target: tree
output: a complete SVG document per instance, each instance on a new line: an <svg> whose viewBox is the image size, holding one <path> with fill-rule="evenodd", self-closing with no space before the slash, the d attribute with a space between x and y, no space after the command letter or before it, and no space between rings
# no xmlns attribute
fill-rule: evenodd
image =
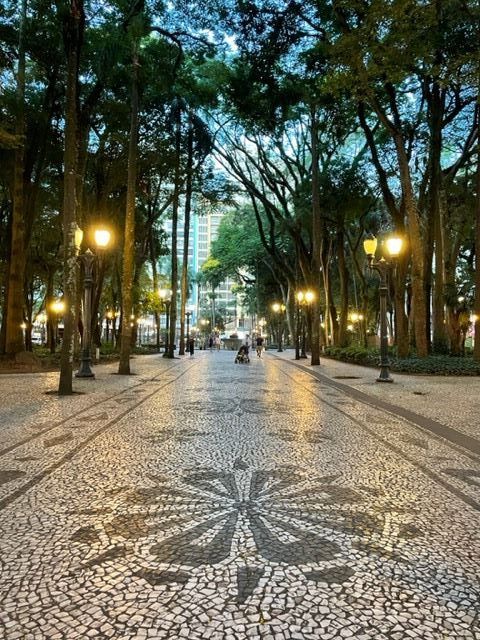
<svg viewBox="0 0 480 640"><path fill-rule="evenodd" d="M139 43L138 38L134 35L132 40L131 107L130 136L128 150L128 165L126 210L124 234L123 268L122 279L122 303L123 309L119 366L118 373L124 375L130 375L130 354L132 346L131 342L132 330L131 325L132 303L132 291L134 268L135 211L135 206L137 171L138 120L139 103L138 92L138 70L139 62L138 51Z"/></svg>
<svg viewBox="0 0 480 640"><path fill-rule="evenodd" d="M77 275L76 220L76 172L78 155L76 130L77 124L77 88L79 73L79 60L83 39L85 23L83 0L71 0L69 9L64 18L64 42L67 64L64 163L63 237L63 266L65 314L64 319L64 330L61 354L61 365L58 391L59 395L72 395L73 346Z"/></svg>
<svg viewBox="0 0 480 640"><path fill-rule="evenodd" d="M24 175L24 152L25 110L24 106L25 94L25 72L26 58L24 36L27 8L27 0L22 0L20 7L20 18L18 52L16 121L15 126L15 138L21 142L15 149L14 168L13 209L11 229L11 249L7 288L6 325L6 336L5 351L9 356L13 356L25 349L21 325L23 324L24 282Z"/></svg>

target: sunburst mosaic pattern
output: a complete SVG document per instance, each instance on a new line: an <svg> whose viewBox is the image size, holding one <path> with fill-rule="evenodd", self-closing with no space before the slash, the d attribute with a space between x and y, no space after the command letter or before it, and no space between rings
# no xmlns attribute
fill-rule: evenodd
<svg viewBox="0 0 480 640"><path fill-rule="evenodd" d="M379 640L480 638L478 573L480 550L478 513L445 487L477 491L480 469L443 445L413 430L408 424L370 409L369 432L358 428L358 418L365 408L299 373L291 377L266 358L239 369L228 353L206 354L169 371L170 378L179 382L155 394L152 379L87 414L92 420L71 420L76 449L68 449L72 440L63 426L16 455L16 464L0 470L0 486L6 491L28 481L32 487L1 513L0 636L10 640L54 640L179 638L226 640L300 640L353 638ZM28 465L48 464L55 470L36 479ZM421 470L427 458L442 480L443 485ZM386 434L396 440L394 449L385 445Z"/></svg>

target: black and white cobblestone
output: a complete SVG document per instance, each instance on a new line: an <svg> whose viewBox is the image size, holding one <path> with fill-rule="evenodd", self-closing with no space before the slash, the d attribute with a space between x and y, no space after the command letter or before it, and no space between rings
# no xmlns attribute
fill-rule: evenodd
<svg viewBox="0 0 480 640"><path fill-rule="evenodd" d="M241 367L234 364L230 353L207 353L171 364L156 358L128 382L113 376L101 382L94 409L79 395L80 414L74 412L75 400L63 409L62 424L16 447L32 429L33 417L8 429L7 451L0 459L1 535L0 636L7 639L160 638L264 639L367 638L480 639L480 509L479 462L471 455L417 429L403 420L362 404L269 357ZM60 400L50 399L53 408Z"/></svg>

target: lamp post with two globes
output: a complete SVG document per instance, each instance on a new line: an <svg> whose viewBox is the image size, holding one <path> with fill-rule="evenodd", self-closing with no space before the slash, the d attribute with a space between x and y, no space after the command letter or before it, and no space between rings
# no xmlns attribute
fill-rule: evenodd
<svg viewBox="0 0 480 640"><path fill-rule="evenodd" d="M92 292L94 279L93 273L96 256L89 247L83 254L80 254L78 258L83 267L84 273L84 290L83 313L84 319L83 326L82 345L81 360L79 369L75 375L78 378L94 378L95 376L91 368L91 335L92 313ZM111 234L107 229L99 229L94 230L94 241L97 249L103 250L110 244Z"/></svg>
<svg viewBox="0 0 480 640"><path fill-rule="evenodd" d="M50 323L51 327L50 344L50 352L55 353L58 342L58 329L59 317L64 315L65 309L65 302L62 300L54 300L50 305L50 311L53 315L54 320Z"/></svg>
<svg viewBox="0 0 480 640"><path fill-rule="evenodd" d="M271 307L277 319L277 337L278 345L277 352L283 352L282 344L283 330L283 315L286 310L286 305L276 302L271 305Z"/></svg>
<svg viewBox="0 0 480 640"><path fill-rule="evenodd" d="M315 299L315 295L313 291L309 290L305 291L301 290L296 293L297 308L296 331L296 348L295 359L297 360L301 358L307 358L306 349L306 307L309 307ZM302 310L301 319L301 354L300 351L300 347L299 343L300 337L300 309Z"/></svg>
<svg viewBox="0 0 480 640"><path fill-rule="evenodd" d="M383 256L378 260L374 259L377 247L377 239L373 237L365 240L363 244L364 250L367 256L368 263L368 267L378 273L380 277L380 284L379 288L380 300L380 373L377 382L386 382L390 383L394 381L390 375L389 370L390 364L388 356L387 304L388 286L388 282L387 278L389 270L395 265L395 260L399 255L402 249L402 239L397 237L389 237L386 242L387 251L391 259L389 262Z"/></svg>
<svg viewBox="0 0 480 640"><path fill-rule="evenodd" d="M188 351L190 343L190 319L192 315L192 311L189 310L185 312L186 322L186 348L185 352Z"/></svg>
<svg viewBox="0 0 480 640"><path fill-rule="evenodd" d="M168 289L160 289L159 294L160 298L162 302L165 306L166 312L166 335L164 351L163 357L168 357L169 347L169 340L170 318L170 306L172 295L172 290Z"/></svg>

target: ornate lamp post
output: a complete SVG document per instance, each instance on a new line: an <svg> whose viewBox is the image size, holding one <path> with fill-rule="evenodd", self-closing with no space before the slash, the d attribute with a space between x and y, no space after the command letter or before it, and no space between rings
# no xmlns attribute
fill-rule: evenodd
<svg viewBox="0 0 480 640"><path fill-rule="evenodd" d="M301 358L307 358L306 349L306 307L311 305L316 296L313 291L309 290L303 291L301 290L296 293L297 308L296 331L296 350L295 359L297 360ZM301 334L302 341L301 348L301 354L300 351L300 347L299 343L300 337L300 332L299 328L300 322L300 308L302 309L301 322L302 329Z"/></svg>
<svg viewBox="0 0 480 640"><path fill-rule="evenodd" d="M351 332L354 333L356 340L361 340L361 335L359 338L359 333L361 334L362 328L362 323L364 318L363 314L356 312L358 311L354 311L349 314L349 319L351 324L346 327L351 327Z"/></svg>
<svg viewBox="0 0 480 640"><path fill-rule="evenodd" d="M45 327L47 319L46 313L42 311L42 312L37 315L36 322L40 323L41 337L41 342L42 346L45 345Z"/></svg>
<svg viewBox="0 0 480 640"><path fill-rule="evenodd" d="M185 314L186 318L186 340L187 350L189 349L190 333L190 318L192 314L192 312L187 310Z"/></svg>
<svg viewBox="0 0 480 640"><path fill-rule="evenodd" d="M113 336L114 332L113 321L115 317L115 313L108 309L105 315L106 319L106 338L107 344L110 340L110 324L112 324L112 344L113 342Z"/></svg>
<svg viewBox="0 0 480 640"><path fill-rule="evenodd" d="M172 292L170 289L160 289L159 294L160 298L165 306L166 312L166 337L164 351L164 357L168 357L169 341L170 315L170 312L169 314Z"/></svg>
<svg viewBox="0 0 480 640"><path fill-rule="evenodd" d="M50 307L50 311L54 314L54 324L52 332L53 334L51 337L52 343L50 347L51 353L55 353L57 342L58 344L58 324L59 318L65 311L65 304L63 300L56 300L51 303Z"/></svg>
<svg viewBox="0 0 480 640"><path fill-rule="evenodd" d="M271 308L276 315L277 319L277 337L278 345L277 352L283 352L282 344L283 324L283 315L286 310L286 306L277 302L273 303Z"/></svg>
<svg viewBox="0 0 480 640"><path fill-rule="evenodd" d="M374 237L365 240L363 244L367 257L369 269L376 270L380 277L380 284L379 288L380 300L380 373L377 382L394 382L389 372L388 343L387 316L387 300L388 288L387 277L389 269L395 264L394 260L400 253L402 249L402 239L394 237L389 238L386 243L388 253L392 260L389 262L383 257L378 260L374 259L377 246L377 239Z"/></svg>
<svg viewBox="0 0 480 640"><path fill-rule="evenodd" d="M92 304L93 272L96 256L89 248L77 258L83 266L84 272L84 308L83 306L84 317L82 341L82 348L80 368L75 375L78 378L94 378L95 376L91 369L91 335L92 313L91 302ZM97 248L101 250L106 248L110 242L111 236L110 232L105 229L96 229L94 233L94 240Z"/></svg>

